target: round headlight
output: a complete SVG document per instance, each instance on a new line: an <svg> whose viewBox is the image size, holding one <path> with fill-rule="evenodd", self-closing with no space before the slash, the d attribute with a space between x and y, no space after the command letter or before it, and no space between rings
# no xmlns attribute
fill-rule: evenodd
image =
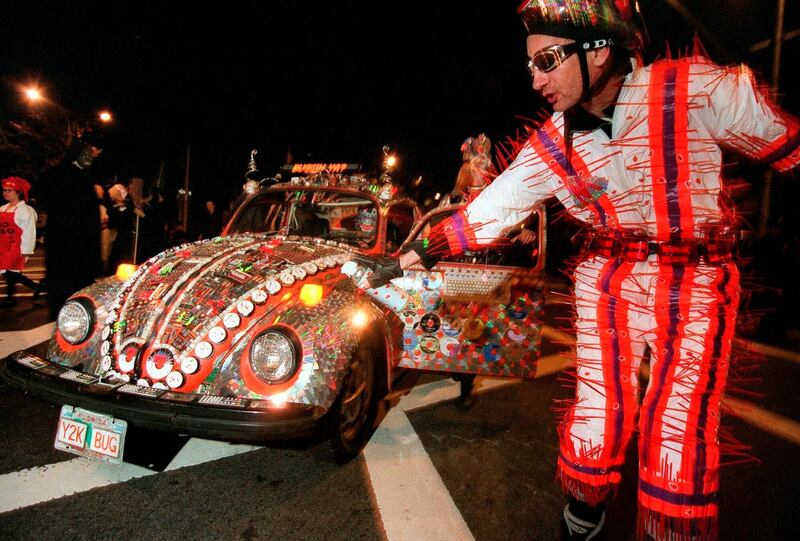
<svg viewBox="0 0 800 541"><path fill-rule="evenodd" d="M259 378L268 383L275 384L285 381L295 373L298 364L295 346L287 336L279 332L273 331L268 331L255 338L250 347L250 365L253 371Z"/></svg>
<svg viewBox="0 0 800 541"><path fill-rule="evenodd" d="M58 329L63 338L70 344L77 344L83 341L88 337L92 324L92 319L88 309L83 303L76 301L69 301L59 311L57 323Z"/></svg>

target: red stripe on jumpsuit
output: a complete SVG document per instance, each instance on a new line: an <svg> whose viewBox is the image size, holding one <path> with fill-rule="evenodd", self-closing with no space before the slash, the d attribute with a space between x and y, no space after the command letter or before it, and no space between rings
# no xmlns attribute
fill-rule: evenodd
<svg viewBox="0 0 800 541"><path fill-rule="evenodd" d="M598 296L595 306L595 321L587 321L591 327L595 325L599 332L597 345L587 343L579 325L578 350L576 373L579 381L576 402L565 418L561 428L561 449L558 474L565 489L593 505L605 500L610 490L620 482L626 446L633 431L636 415L636 379L630 377L635 360L628 332L630 311L630 303L623 298L624 281L630 277L634 264L615 260L608 260L600 270L593 286ZM587 415L575 415L582 407L580 386L587 386L604 396L603 405ZM581 437L587 426L585 421L587 416L603 418L604 433L601 439L589 446L588 437ZM581 359L582 347L590 348L599 347L602 376L599 382L588 378L598 359ZM581 448L576 451L573 440L578 440Z"/></svg>
<svg viewBox="0 0 800 541"><path fill-rule="evenodd" d="M786 133L781 137L770 143L765 143L763 149L755 154L754 158L764 162L770 165L779 171L785 172L797 166L800 162L800 123L794 118L783 117L786 124Z"/></svg>
<svg viewBox="0 0 800 541"><path fill-rule="evenodd" d="M648 471L640 474L640 501L643 508L654 513L686 520L697 518L715 519L718 511L718 493L719 447L717 439L720 400L724 390L735 327L736 308L738 304L738 271L733 264L720 267L700 267L697 272L697 278L701 278L703 273L716 273L709 285L697 284L693 287L695 298L690 324L699 326L692 335L701 342L702 353L689 359L685 363L693 362L698 373L694 388L683 394L690 400L685 430L686 436L681 443L681 470L677 472L666 472L661 462L650 461Z"/></svg>
<svg viewBox="0 0 800 541"><path fill-rule="evenodd" d="M714 524L717 513L719 449L717 438L719 403L724 387L735 324L735 315L738 304L738 272L733 265L719 267L686 268L681 266L661 267L655 297L657 334L654 347L659 353L653 363L650 385L643 404L640 425L640 473L639 477L640 531L653 521L656 528L664 528L665 517L671 517L670 531L691 531L690 520L700 518L707 519L702 533L713 537ZM676 396L690 402L681 409L669 409L670 397L674 407ZM680 464L667 464L662 455L671 453L673 457L680 453ZM702 353L691 354L691 347L702 347ZM715 273L712 280L707 280L708 273ZM671 432L665 439L661 431Z"/></svg>
<svg viewBox="0 0 800 541"><path fill-rule="evenodd" d="M651 71L650 84L650 102L648 118L649 146L653 151L651 161L651 179L657 238L664 240L694 238L694 217L689 159L688 136L688 82L690 65L687 61L656 64Z"/></svg>
<svg viewBox="0 0 800 541"><path fill-rule="evenodd" d="M721 330L714 339L715 354L713 363L716 363L716 380L709 386L712 390L708 400L708 418L703 429L706 442L713 442L713 449L708 449L705 477L703 481L705 485L717 491L719 456L718 431L720 420L720 407L722 398L726 385L735 334L736 321L739 304L739 291L740 277L738 268L732 263L719 268L718 280L715 285L719 297L719 301L716 306L716 314Z"/></svg>
<svg viewBox="0 0 800 541"><path fill-rule="evenodd" d="M606 192L596 198L590 194L586 181L592 177L592 173L579 154L574 149L570 156L566 156L566 143L560 129L553 123L552 119L548 119L531 137L529 141L530 145L540 158L561 180L563 184L573 196L576 202L590 209L596 217L596 223L601 224L605 227L616 227L619 222L615 209Z"/></svg>
<svg viewBox="0 0 800 541"><path fill-rule="evenodd" d="M691 283L693 270L681 265L663 265L658 269L653 302L656 328L651 361L650 380L641 409L640 426L640 484L653 485L660 491L666 488L667 480L673 477L673 471L664 471L666 467L661 458L665 447L674 448L672 436L663 437L664 425L671 428L668 418L668 403L673 391L673 386L684 368L681 357L680 342L688 318L689 304L682 289ZM649 508L647 495L640 491L640 502ZM667 502L657 502L656 510Z"/></svg>

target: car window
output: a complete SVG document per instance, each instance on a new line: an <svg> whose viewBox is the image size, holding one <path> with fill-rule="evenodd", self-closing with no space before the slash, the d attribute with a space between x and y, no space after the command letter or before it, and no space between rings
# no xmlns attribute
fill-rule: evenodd
<svg viewBox="0 0 800 541"><path fill-rule="evenodd" d="M415 223L415 208L412 204L395 204L389 208L387 214L386 247L386 253L392 253L398 250L402 243L408 236Z"/></svg>
<svg viewBox="0 0 800 541"><path fill-rule="evenodd" d="M344 193L321 190L288 188L281 190L269 190L260 194L249 201L237 212L228 230L228 234L249 232L268 233L281 233L327 239L331 239L364 248L372 247L377 242L379 214L376 204L368 197L355 193Z"/></svg>

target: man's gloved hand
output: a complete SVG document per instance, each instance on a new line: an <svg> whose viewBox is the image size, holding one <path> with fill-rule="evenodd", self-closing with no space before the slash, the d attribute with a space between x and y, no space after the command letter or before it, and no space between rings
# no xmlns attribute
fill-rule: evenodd
<svg viewBox="0 0 800 541"><path fill-rule="evenodd" d="M398 258L387 256L366 256L357 254L350 260L361 266L369 268L372 272L367 279L370 287L375 288L383 286L393 279L403 276L403 271L400 266Z"/></svg>

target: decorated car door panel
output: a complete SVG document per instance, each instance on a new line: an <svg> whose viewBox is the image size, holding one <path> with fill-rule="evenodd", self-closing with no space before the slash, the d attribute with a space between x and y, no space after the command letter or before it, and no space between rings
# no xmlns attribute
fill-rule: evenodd
<svg viewBox="0 0 800 541"><path fill-rule="evenodd" d="M410 270L391 283L405 293L404 307L399 313L403 326L402 350L397 366L402 367L447 372L530 378L535 376L536 362L540 356L543 300L541 289L529 271L519 268L448 263L439 265L432 271Z"/></svg>

